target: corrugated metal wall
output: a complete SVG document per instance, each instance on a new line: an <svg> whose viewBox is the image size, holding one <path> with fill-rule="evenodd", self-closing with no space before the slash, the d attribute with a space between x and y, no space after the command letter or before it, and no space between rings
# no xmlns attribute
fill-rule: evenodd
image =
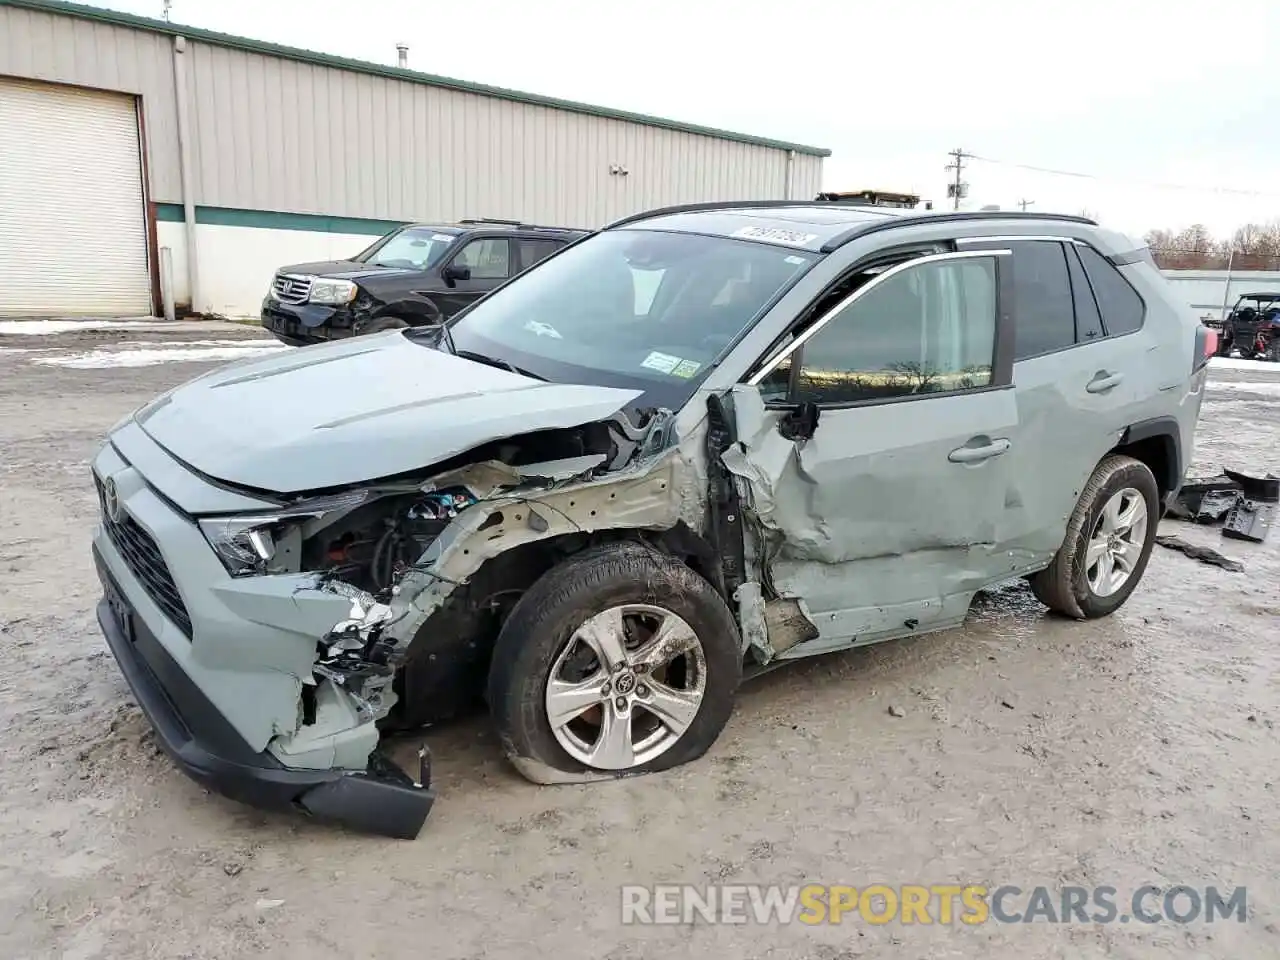
<svg viewBox="0 0 1280 960"><path fill-rule="evenodd" d="M177 126L172 64L172 42L169 37L144 31L126 29L94 21L0 6L0 74L134 94L142 96L152 200L181 203L182 196L177 144Z"/></svg>
<svg viewBox="0 0 1280 960"><path fill-rule="evenodd" d="M209 44L187 42L197 205L382 219L454 219L467 216L507 217L568 225L593 226L637 210L671 203L738 198L787 198L811 198L820 190L821 157L772 148L522 103ZM181 202L171 39L163 34L0 5L0 73L129 92L142 95L153 201ZM625 177L609 174L615 163L629 171Z"/></svg>

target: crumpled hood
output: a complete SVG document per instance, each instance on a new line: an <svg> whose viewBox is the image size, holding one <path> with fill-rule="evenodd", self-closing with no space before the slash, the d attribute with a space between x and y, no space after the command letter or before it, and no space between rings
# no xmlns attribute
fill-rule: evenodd
<svg viewBox="0 0 1280 960"><path fill-rule="evenodd" d="M213 479L261 490L286 493L357 483L427 467L487 442L540 430L575 426L609 417L640 395L640 391L585 385L548 383L454 356L409 339L401 331L389 331L232 363L190 381L140 409L135 418L145 432L178 459Z"/></svg>
<svg viewBox="0 0 1280 960"><path fill-rule="evenodd" d="M333 279L343 279L354 280L373 277L394 277L417 272L409 269L390 267L384 267L353 261L328 261L295 264L279 268L276 273L295 275L310 275Z"/></svg>

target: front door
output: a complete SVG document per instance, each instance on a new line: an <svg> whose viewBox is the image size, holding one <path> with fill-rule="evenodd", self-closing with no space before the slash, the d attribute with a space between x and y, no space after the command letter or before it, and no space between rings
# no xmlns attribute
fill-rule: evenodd
<svg viewBox="0 0 1280 960"><path fill-rule="evenodd" d="M507 237L481 237L466 242L442 269L447 277L449 266L465 268L469 275L464 279L447 280L441 290L430 292L430 297L439 305L446 317L450 317L508 279L513 274L513 260L510 241Z"/></svg>
<svg viewBox="0 0 1280 960"><path fill-rule="evenodd" d="M1002 549L1011 450L1018 441L1017 407L1011 384L1011 344L1002 310L1005 253L984 251L921 256L881 272L798 336L789 355L766 364L734 397L740 450L725 455L726 465L748 483L748 514L761 534L756 555L776 596L800 600L819 634L782 655L793 656L961 622L975 589L1008 576L1010 561Z"/></svg>

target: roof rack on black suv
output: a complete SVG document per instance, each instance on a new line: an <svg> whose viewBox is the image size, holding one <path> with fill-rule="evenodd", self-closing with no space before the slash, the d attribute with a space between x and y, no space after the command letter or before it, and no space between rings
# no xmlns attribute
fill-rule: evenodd
<svg viewBox="0 0 1280 960"><path fill-rule="evenodd" d="M401 226L349 260L291 265L278 270L262 303L261 325L283 342L297 346L397 328L440 323L519 272L590 232L583 229L533 224L495 218L468 218L445 224L412 223Z"/></svg>

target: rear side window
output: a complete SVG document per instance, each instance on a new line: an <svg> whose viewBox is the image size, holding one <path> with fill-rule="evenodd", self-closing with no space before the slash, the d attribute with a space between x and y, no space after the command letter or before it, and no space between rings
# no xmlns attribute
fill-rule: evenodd
<svg viewBox="0 0 1280 960"><path fill-rule="evenodd" d="M521 269L527 269L541 260L555 252L562 246L561 242L553 240L521 238L516 241L519 251Z"/></svg>
<svg viewBox="0 0 1280 960"><path fill-rule="evenodd" d="M1015 360L1030 358L1073 346L1076 339L1068 265L1063 245L1055 241L1022 241L1009 244L1014 254L1015 324Z"/></svg>
<svg viewBox="0 0 1280 960"><path fill-rule="evenodd" d="M1116 267L1090 246L1076 245L1096 299L1107 335L1116 336L1135 332L1142 327L1146 307L1141 298Z"/></svg>
<svg viewBox="0 0 1280 960"><path fill-rule="evenodd" d="M1102 338L1104 334L1098 309L1093 293L1078 256L1079 245L1073 244L1066 248L1076 317L1076 338L1078 343L1087 343Z"/></svg>

